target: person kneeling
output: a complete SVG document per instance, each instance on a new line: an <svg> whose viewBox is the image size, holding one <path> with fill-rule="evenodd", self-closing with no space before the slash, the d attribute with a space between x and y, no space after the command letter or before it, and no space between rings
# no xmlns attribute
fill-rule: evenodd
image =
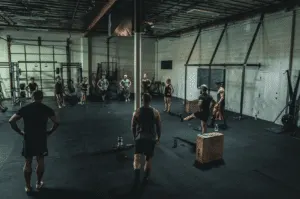
<svg viewBox="0 0 300 199"><path fill-rule="evenodd" d="M208 89L206 85L201 85L200 89L200 93L198 107L199 105L199 111L196 112L186 117L181 119L183 121L187 121L197 118L201 120L202 134L206 133L207 131L207 123L209 116L210 110L212 107L214 103L212 96L207 93Z"/></svg>

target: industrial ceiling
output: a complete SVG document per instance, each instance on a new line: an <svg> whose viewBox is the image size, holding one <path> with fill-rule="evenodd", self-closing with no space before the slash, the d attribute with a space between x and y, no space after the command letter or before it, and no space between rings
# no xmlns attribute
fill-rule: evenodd
<svg viewBox="0 0 300 199"><path fill-rule="evenodd" d="M118 20L113 23L120 23L125 16L128 17L128 11L133 17L133 7L132 0L1 0L0 9L0 28L29 29L40 30L45 29L59 31L82 32L86 34L90 32L108 33L108 14L117 15ZM207 27L253 16L263 12L274 12L285 9L292 9L299 4L300 1L292 0L144 0L144 22L148 34L163 37L176 35L193 30L200 27Z"/></svg>

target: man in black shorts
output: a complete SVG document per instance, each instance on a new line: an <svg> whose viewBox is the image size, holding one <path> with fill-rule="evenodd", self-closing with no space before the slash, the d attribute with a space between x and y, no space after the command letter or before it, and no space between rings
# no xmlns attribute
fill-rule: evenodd
<svg viewBox="0 0 300 199"><path fill-rule="evenodd" d="M30 97L32 97L33 92L38 90L38 86L37 83L36 83L34 78L32 76L30 79L31 82L27 85L26 89L28 89L30 94Z"/></svg>
<svg viewBox="0 0 300 199"><path fill-rule="evenodd" d="M190 115L185 118L182 118L182 121L188 121L192 119L197 118L201 120L202 134L203 134L207 132L207 122L209 118L211 108L212 108L215 103L215 102L212 97L212 96L207 93L208 89L206 85L201 85L200 89L199 104L198 102L199 107L199 111L196 112Z"/></svg>
<svg viewBox="0 0 300 199"><path fill-rule="evenodd" d="M9 122L13 130L14 130L24 138L23 142L23 146L22 155L25 157L24 174L26 185L25 190L28 194L32 189L31 185L32 163L33 157L36 157L37 163L36 171L37 177L36 189L39 190L43 185L42 179L44 171L44 157L48 155L47 142L47 137L53 133L57 129L58 123L54 111L46 105L42 104L43 96L42 91L35 91L33 94L33 102L23 107L15 114L10 118ZM17 123L18 119L19 120L23 118L24 124L24 131L18 128ZM47 122L50 117L53 123L52 129L47 130Z"/></svg>
<svg viewBox="0 0 300 199"><path fill-rule="evenodd" d="M64 87L60 77L58 75L57 80L55 86L55 94L57 101L58 107L61 108L63 107L61 106L65 106L63 92L64 94Z"/></svg>
<svg viewBox="0 0 300 199"><path fill-rule="evenodd" d="M146 183L148 180L151 169L151 161L153 156L156 143L159 142L161 135L161 121L159 112L157 110L150 106L151 98L150 94L143 94L143 106L139 108L134 112L132 120L132 131L135 142L134 166L135 176L134 186L136 187L140 182L140 178L141 160L142 155L145 155L146 160L145 161L144 169L145 173L143 182Z"/></svg>

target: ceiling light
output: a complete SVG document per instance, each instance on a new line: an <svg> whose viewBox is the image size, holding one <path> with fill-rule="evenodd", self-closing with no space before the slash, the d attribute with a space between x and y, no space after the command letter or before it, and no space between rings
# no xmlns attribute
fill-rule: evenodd
<svg viewBox="0 0 300 199"><path fill-rule="evenodd" d="M46 19L41 17L27 16L19 16L15 17L18 19L29 20L41 21L45 21Z"/></svg>
<svg viewBox="0 0 300 199"><path fill-rule="evenodd" d="M197 12L202 14L215 15L219 15L219 13L211 11L199 9L190 9L192 10L188 10L187 13L192 13Z"/></svg>
<svg viewBox="0 0 300 199"><path fill-rule="evenodd" d="M36 31L50 31L48 29L38 28L26 28L27 30Z"/></svg>

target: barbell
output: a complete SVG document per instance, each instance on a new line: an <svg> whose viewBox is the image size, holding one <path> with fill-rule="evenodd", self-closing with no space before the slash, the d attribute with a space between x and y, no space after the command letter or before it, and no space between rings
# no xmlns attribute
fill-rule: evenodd
<svg viewBox="0 0 300 199"><path fill-rule="evenodd" d="M22 69L19 69L15 72L17 72L17 75L22 75L23 72ZM60 74L60 68L56 68L55 71L56 74ZM42 72L40 71L26 71L29 72Z"/></svg>

